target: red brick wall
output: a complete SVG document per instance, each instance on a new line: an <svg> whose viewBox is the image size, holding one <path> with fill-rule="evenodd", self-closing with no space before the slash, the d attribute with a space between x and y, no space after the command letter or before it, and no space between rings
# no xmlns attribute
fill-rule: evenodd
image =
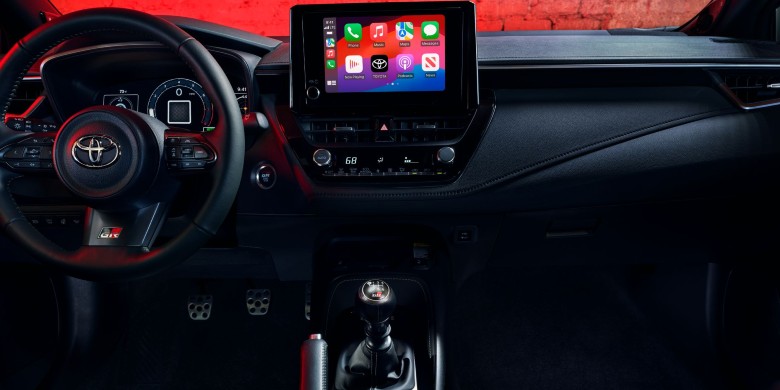
<svg viewBox="0 0 780 390"><path fill-rule="evenodd" d="M475 0L479 31L574 29L602 29L628 27L651 27L679 25L688 20L707 4L710 0ZM179 0L52 0L62 12L70 12L83 8L109 6L140 9L153 14L176 14L221 23L264 35L288 35L289 7L297 3L355 2L347 0L308 1L284 0L219 0L215 1ZM363 1L384 2L375 0Z"/></svg>

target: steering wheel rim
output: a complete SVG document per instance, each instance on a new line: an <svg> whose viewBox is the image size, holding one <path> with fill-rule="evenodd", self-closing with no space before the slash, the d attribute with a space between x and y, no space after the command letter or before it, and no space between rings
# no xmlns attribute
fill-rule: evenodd
<svg viewBox="0 0 780 390"><path fill-rule="evenodd" d="M244 140L242 118L229 81L216 61L201 43L173 24L151 15L127 9L99 8L71 13L41 26L16 43L0 62L0 149L17 141L27 134L12 130L5 125L6 114L15 90L32 65L50 50L61 43L82 35L105 32L121 32L142 35L146 38L159 42L173 51L188 65L213 102L218 121L213 131L203 135L218 157L209 171L212 185L202 204L186 228L161 247L117 246L83 246L75 251L67 251L50 241L29 223L11 194L10 183L21 175L0 166L0 224L7 234L41 260L77 277L88 279L125 279L143 276L165 269L187 258L215 234L229 212L238 189L243 168ZM68 151L54 149L54 155ZM166 170L164 163L161 169Z"/></svg>

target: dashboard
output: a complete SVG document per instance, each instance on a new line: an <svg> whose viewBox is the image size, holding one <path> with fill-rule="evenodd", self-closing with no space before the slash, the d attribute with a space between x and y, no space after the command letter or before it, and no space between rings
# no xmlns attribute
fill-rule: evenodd
<svg viewBox="0 0 780 390"><path fill-rule="evenodd" d="M572 259L584 248L606 254L604 258L680 259L679 253L706 247L703 256L726 257L764 249L767 243L734 231L752 211L712 212L738 204L763 206L777 193L771 187L780 152L780 139L773 123L780 121L780 92L765 82L780 77L780 51L775 44L696 36L593 33L508 33L471 35L453 14L464 10L396 9L388 5L381 9L295 8L296 26L289 41L253 36L221 26L181 19L171 19L206 45L225 71L243 110L247 149L242 182L224 242L282 253L280 275L311 272L310 255L311 245L299 245L340 224L419 224L421 214L446 238L462 232L487 253L498 247L503 254L520 244L528 254L545 253L545 258ZM207 99L192 82L194 75L177 57L155 44L132 37L113 44L94 37L50 55L40 71L21 83L35 100L44 89L43 102L8 120L22 129L37 119L55 127L21 130L20 136L40 131L51 132L74 112L98 104L120 105L154 115L171 127L198 134L209 128ZM398 44L398 18L410 18L414 43L422 45L421 24L437 20L444 45L445 90L375 92L328 91L327 32L334 31L335 67L346 76L347 56L361 55L364 76L373 77L371 56L387 55L388 66L396 66L404 52L374 46L371 24L387 25L388 42ZM29 162L33 172L51 176L51 182L43 187L23 178L14 182L14 190L23 206L55 223L63 211L39 211L47 202L63 204L74 201L38 159L20 149L21 156L1 155L3 163ZM549 254L549 237L560 237L569 232L599 232L590 241L559 246ZM348 48L346 36L354 23L360 24L361 47ZM186 182L179 204L185 205L203 183ZM414 52L412 62L422 70L422 53ZM683 220L663 231L651 228ZM688 207L663 207L671 201Z"/></svg>

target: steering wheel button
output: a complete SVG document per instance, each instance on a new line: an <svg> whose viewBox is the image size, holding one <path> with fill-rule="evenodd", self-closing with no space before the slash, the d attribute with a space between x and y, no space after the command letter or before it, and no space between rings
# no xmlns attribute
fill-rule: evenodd
<svg viewBox="0 0 780 390"><path fill-rule="evenodd" d="M193 157L197 159L207 159L208 157L208 153L206 149L204 147L200 146L194 146L193 149Z"/></svg>
<svg viewBox="0 0 780 390"><path fill-rule="evenodd" d="M202 168L206 166L204 161L182 161L181 164L181 168L188 169Z"/></svg>
<svg viewBox="0 0 780 390"><path fill-rule="evenodd" d="M47 160L52 160L52 147L43 147L41 148L40 159Z"/></svg>
<svg viewBox="0 0 780 390"><path fill-rule="evenodd" d="M25 150L25 157L32 158L38 158L41 154L41 147L26 147Z"/></svg>
<svg viewBox="0 0 780 390"><path fill-rule="evenodd" d="M21 159L25 157L25 147L21 146L17 146L10 149L3 155L4 158L9 159Z"/></svg>
<svg viewBox="0 0 780 390"><path fill-rule="evenodd" d="M181 157L184 158L192 158L193 156L193 147L191 146L184 146L186 147L181 147Z"/></svg>
<svg viewBox="0 0 780 390"><path fill-rule="evenodd" d="M40 162L36 161L14 161L9 163L12 168L21 169L35 169L40 168Z"/></svg>

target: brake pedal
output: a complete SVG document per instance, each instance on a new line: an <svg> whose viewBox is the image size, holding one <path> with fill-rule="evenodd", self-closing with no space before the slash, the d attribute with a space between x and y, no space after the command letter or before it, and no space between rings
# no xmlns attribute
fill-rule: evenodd
<svg viewBox="0 0 780 390"><path fill-rule="evenodd" d="M190 319L198 321L207 320L211 317L211 311L213 307L213 297L210 295L194 295L189 297L187 307Z"/></svg>
<svg viewBox="0 0 780 390"><path fill-rule="evenodd" d="M268 313L270 305L271 291L268 289L251 289L246 291L246 305L249 314L255 316L262 316Z"/></svg>

